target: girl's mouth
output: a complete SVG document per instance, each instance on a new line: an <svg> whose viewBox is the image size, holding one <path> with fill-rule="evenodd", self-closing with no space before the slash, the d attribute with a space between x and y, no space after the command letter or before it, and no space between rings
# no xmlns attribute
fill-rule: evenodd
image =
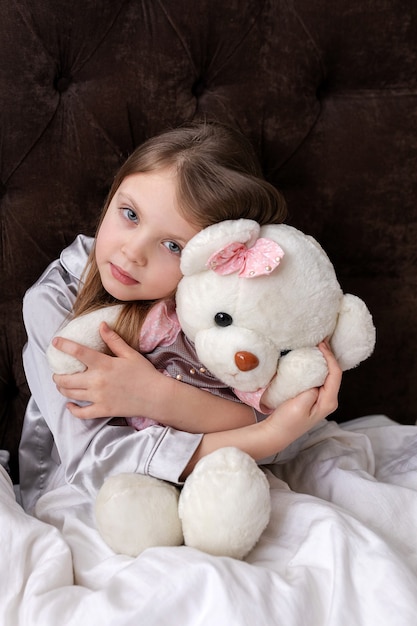
<svg viewBox="0 0 417 626"><path fill-rule="evenodd" d="M121 283L125 285L133 285L138 284L138 281L133 278L132 277L117 266L110 263L110 267L111 273L114 278Z"/></svg>

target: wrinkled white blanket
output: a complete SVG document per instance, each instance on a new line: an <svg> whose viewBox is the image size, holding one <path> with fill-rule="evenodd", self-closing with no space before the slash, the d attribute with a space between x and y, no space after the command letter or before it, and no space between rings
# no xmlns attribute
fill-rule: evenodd
<svg viewBox="0 0 417 626"><path fill-rule="evenodd" d="M245 561L210 556L186 547L149 549L135 559L114 554L103 544L94 527L91 504L84 502L81 495L69 487L60 488L43 497L36 512L43 522L25 514L17 503L7 473L0 470L0 626L52 626L61 625L118 626L142 624L146 626L354 626L416 626L417 617L417 426L399 426L383 416L371 416L345 424L342 428L332 423L317 431L297 459L284 466L270 466L266 470L270 482L273 511L271 521L258 544Z"/></svg>

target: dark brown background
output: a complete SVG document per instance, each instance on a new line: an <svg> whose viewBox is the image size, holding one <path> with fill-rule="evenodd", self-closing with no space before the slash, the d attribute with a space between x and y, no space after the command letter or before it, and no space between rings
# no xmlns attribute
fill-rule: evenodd
<svg viewBox="0 0 417 626"><path fill-rule="evenodd" d="M135 146L154 133L204 114L237 124L254 142L268 179L282 189L290 206L290 223L318 237L334 263L343 288L362 297L372 311L377 329L377 348L372 358L344 377L337 419L342 420L380 411L403 423L416 420L417 276L417 3L413 0L296 0L292 1L228 0L47 0L0 0L0 217L1 239L0 301L0 447L11 449L13 476L17 477L16 453L28 392L20 359L25 337L21 319L22 294L78 232L91 234L114 172Z"/></svg>

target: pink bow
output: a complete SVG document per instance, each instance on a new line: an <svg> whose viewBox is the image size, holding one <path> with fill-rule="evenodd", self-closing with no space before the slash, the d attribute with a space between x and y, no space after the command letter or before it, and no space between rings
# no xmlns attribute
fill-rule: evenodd
<svg viewBox="0 0 417 626"><path fill-rule="evenodd" d="M210 269L221 275L225 275L237 272L240 277L250 278L256 276L269 274L279 265L280 261L284 255L284 251L281 248L275 241L264 238L259 238L253 246L249 248L244 244L239 242L233 242L210 256L206 265Z"/></svg>

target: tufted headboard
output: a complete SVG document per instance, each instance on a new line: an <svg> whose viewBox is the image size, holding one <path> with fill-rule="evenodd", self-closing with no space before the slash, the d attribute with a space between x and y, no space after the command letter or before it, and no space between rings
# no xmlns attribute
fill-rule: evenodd
<svg viewBox="0 0 417 626"><path fill-rule="evenodd" d="M343 420L380 411L401 422L410 424L416 420L417 394L417 71L417 3L412 0L193 0L0 0L0 216L1 232L0 307L0 447L11 450L13 477L17 479L17 448L28 393L20 356L25 339L21 316L22 295L43 270L80 231L91 235L115 171L134 147L156 132L205 115L238 125L252 141L262 161L266 177L283 191L289 206L289 222L318 238L331 257L343 288L362 297L372 311L377 329L377 348L370 360L345 375L336 419Z"/></svg>

